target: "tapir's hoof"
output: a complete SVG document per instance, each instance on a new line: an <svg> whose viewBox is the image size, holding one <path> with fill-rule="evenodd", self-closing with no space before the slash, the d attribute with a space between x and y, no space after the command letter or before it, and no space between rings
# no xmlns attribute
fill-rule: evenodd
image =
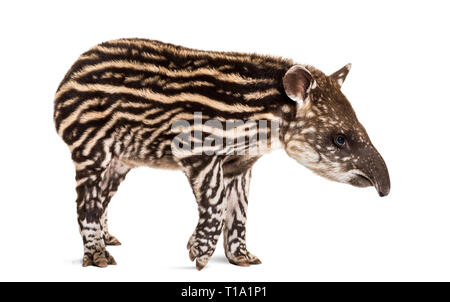
<svg viewBox="0 0 450 302"><path fill-rule="evenodd" d="M193 251L189 251L189 257L191 261L194 261L196 258L192 252Z"/></svg>
<svg viewBox="0 0 450 302"><path fill-rule="evenodd" d="M249 260L248 260L246 256L240 256L238 257L229 259L229 262L232 264L239 266L247 267L250 266Z"/></svg>
<svg viewBox="0 0 450 302"><path fill-rule="evenodd" d="M83 261L82 266L85 267L89 266L106 267L109 265L115 265L117 264L113 257L105 250L106 251L99 251L92 253L94 254L86 253L83 257Z"/></svg>
<svg viewBox="0 0 450 302"><path fill-rule="evenodd" d="M247 258L249 262L251 265L255 265L262 264L262 263L259 258L252 254L248 252L247 253Z"/></svg>
<svg viewBox="0 0 450 302"><path fill-rule="evenodd" d="M261 260L257 258L255 259L250 261L250 264L255 265L262 264Z"/></svg>
<svg viewBox="0 0 450 302"><path fill-rule="evenodd" d="M199 271L203 269L207 264L211 256L205 255L198 257L196 256L197 252L192 246L189 251L189 257L191 261L197 260L196 261L196 267Z"/></svg>
<svg viewBox="0 0 450 302"><path fill-rule="evenodd" d="M263 263L259 260L259 258L255 256L248 252L246 252L245 255L243 255L236 257L228 257L227 255L227 258L231 264L237 265L240 266L247 267L251 265L255 265Z"/></svg>
<svg viewBox="0 0 450 302"><path fill-rule="evenodd" d="M187 247L189 251L189 259L192 261L196 260L196 267L199 271L203 269L207 264L210 258L210 256L206 255L198 256L200 253L199 248L198 250L197 246L193 240L190 240L187 246Z"/></svg>
<svg viewBox="0 0 450 302"><path fill-rule="evenodd" d="M105 243L106 245L117 246L121 245L121 242L115 237L111 235L110 235L106 238Z"/></svg>
<svg viewBox="0 0 450 302"><path fill-rule="evenodd" d="M204 256L198 257L196 260L196 269L200 271L201 270L206 266L210 258L209 256L205 255Z"/></svg>

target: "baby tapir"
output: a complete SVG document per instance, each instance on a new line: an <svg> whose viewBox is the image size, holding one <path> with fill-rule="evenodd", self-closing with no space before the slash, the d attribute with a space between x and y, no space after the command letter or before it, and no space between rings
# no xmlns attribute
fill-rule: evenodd
<svg viewBox="0 0 450 302"><path fill-rule="evenodd" d="M93 265L103 267L116 262L106 249L106 245L120 245L119 241L107 231L107 205L131 168L144 165L152 167L183 170L189 180L198 204L199 218L197 226L188 242L189 256L199 270L205 266L214 252L219 237L223 231L225 252L230 263L243 266L261 263L259 259L248 251L246 244L246 215L252 166L260 156L276 148L284 148L289 156L316 173L329 179L361 187L374 186L381 197L387 195L391 187L386 164L375 148L340 88L350 69L350 64L328 76L311 66L296 64L288 59L245 53L201 51L144 39L122 39L103 43L82 54L68 72L57 90L54 107L54 119L58 133L69 147L76 170L76 181L78 222L84 245L83 266Z"/></svg>

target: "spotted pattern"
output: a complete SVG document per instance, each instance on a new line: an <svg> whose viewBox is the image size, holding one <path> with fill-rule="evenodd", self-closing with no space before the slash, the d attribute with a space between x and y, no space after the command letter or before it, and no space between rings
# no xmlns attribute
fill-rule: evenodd
<svg viewBox="0 0 450 302"><path fill-rule="evenodd" d="M311 82L308 91L307 97L303 98L297 109L295 118L290 122L283 139L287 153L298 162L320 175L328 179L361 187L374 186L381 196L387 195L390 188L389 175L384 161L371 142L366 130L358 120L352 106L341 92L340 88L351 66L347 65L330 76L327 76L313 67L308 67L308 72L311 78ZM345 137L345 143L342 147L335 144L333 139L337 136Z"/></svg>

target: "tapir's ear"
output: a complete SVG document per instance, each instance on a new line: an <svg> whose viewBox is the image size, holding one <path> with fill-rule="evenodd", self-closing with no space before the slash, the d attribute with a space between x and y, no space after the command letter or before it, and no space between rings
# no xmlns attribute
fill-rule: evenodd
<svg viewBox="0 0 450 302"><path fill-rule="evenodd" d="M341 87L346 78L351 68L351 64L349 63L337 71L332 74L331 76L336 82Z"/></svg>
<svg viewBox="0 0 450 302"><path fill-rule="evenodd" d="M305 104L307 98L307 94L314 81L311 74L304 66L300 65L294 65L287 71L283 78L283 85L287 96L291 99L297 102L301 105Z"/></svg>

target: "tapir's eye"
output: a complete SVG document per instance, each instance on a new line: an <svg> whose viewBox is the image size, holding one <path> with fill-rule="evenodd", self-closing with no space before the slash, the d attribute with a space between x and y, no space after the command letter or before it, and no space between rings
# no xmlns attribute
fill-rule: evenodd
<svg viewBox="0 0 450 302"><path fill-rule="evenodd" d="M342 135L336 135L333 140L335 145L338 147L343 147L346 143L346 138Z"/></svg>

